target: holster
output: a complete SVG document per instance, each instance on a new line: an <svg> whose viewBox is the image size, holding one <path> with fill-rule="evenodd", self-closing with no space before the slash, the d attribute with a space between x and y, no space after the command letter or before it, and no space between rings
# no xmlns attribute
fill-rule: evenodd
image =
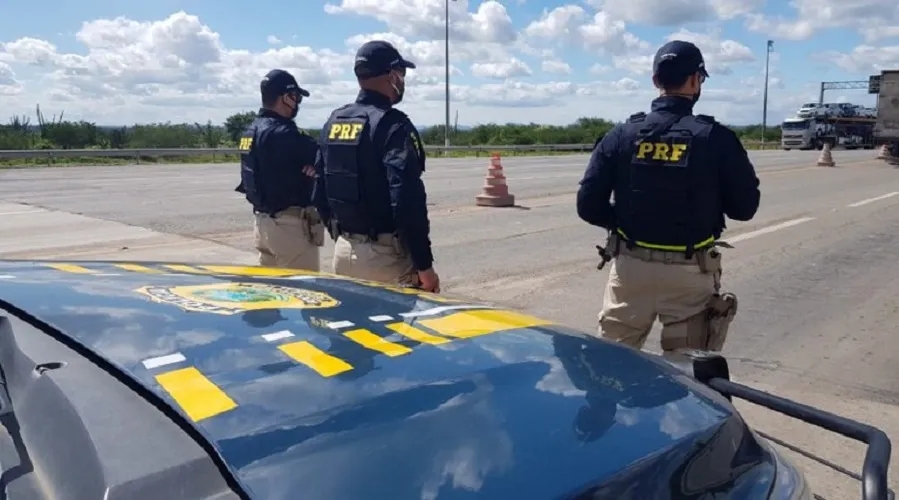
<svg viewBox="0 0 899 500"><path fill-rule="evenodd" d="M302 216L307 235L307 239L309 243L315 246L322 247L324 244L324 237L325 227L316 209L315 208L307 207L302 211Z"/></svg>
<svg viewBox="0 0 899 500"><path fill-rule="evenodd" d="M721 351L727 337L730 325L735 317L738 309L738 304L737 295L727 292L722 294L715 294L710 301L707 312L708 316L707 320L708 336L706 344L706 350L713 351Z"/></svg>
<svg viewBox="0 0 899 500"><path fill-rule="evenodd" d="M339 227L337 220L332 218L324 223L326 229L332 241L336 242L340 234Z"/></svg>
<svg viewBox="0 0 899 500"><path fill-rule="evenodd" d="M596 248L600 257L600 261L596 268L599 270L603 269L607 263L619 255L620 251L621 237L614 229L609 231L605 246L596 245Z"/></svg>
<svg viewBox="0 0 899 500"><path fill-rule="evenodd" d="M730 325L735 317L738 307L737 295L727 292L721 294L721 283L722 269L721 262L722 254L715 246L733 248L725 242L716 242L716 245L709 249L697 253L697 259L701 272L713 274L715 292L709 301L706 312L706 321L707 335L705 341L705 350L714 351L721 351L727 337Z"/></svg>

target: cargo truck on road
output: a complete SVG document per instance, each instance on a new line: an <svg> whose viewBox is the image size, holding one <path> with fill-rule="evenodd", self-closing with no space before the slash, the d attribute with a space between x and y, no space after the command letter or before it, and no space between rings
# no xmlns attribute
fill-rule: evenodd
<svg viewBox="0 0 899 500"><path fill-rule="evenodd" d="M841 146L847 149L856 149L861 148L870 149L874 147L873 133L875 118L866 116L828 116L814 116L787 118L782 124L782 146L783 150L800 149L822 149L825 143L830 143L831 147Z"/></svg>
<svg viewBox="0 0 899 500"><path fill-rule="evenodd" d="M893 164L899 164L899 70L885 70L881 72L877 105L877 114L874 129L874 141L879 146L886 145L889 154L886 160Z"/></svg>

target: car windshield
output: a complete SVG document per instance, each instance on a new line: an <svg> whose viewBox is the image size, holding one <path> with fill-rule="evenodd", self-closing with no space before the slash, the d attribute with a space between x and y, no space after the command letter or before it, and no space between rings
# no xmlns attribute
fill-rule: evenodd
<svg viewBox="0 0 899 500"><path fill-rule="evenodd" d="M785 121L782 125L782 130L804 130L808 128L809 124L809 120L804 120L800 121Z"/></svg>

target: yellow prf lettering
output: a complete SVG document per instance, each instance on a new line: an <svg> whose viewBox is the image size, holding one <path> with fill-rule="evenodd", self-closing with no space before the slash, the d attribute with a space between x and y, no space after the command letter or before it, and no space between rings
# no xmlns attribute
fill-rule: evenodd
<svg viewBox="0 0 899 500"><path fill-rule="evenodd" d="M653 156L653 160L666 160L669 158L667 157L669 150L669 146L664 143L654 143L655 150Z"/></svg>
<svg viewBox="0 0 899 500"><path fill-rule="evenodd" d="M637 157L641 159L645 158L649 153L653 151L654 143L643 142L645 143L640 143L638 148Z"/></svg>
<svg viewBox="0 0 899 500"><path fill-rule="evenodd" d="M670 156L670 161L676 162L680 160L683 154L687 149L687 144L672 144L672 150Z"/></svg>
<svg viewBox="0 0 899 500"><path fill-rule="evenodd" d="M242 151L246 151L250 150L253 142L253 138L247 137L242 137L239 142L238 149Z"/></svg>
<svg viewBox="0 0 899 500"><path fill-rule="evenodd" d="M682 156L688 149L688 144L674 144L670 145L666 143L651 143L645 142L639 144L636 157L640 159L644 159L651 154L652 160L677 162L681 160Z"/></svg>
<svg viewBox="0 0 899 500"><path fill-rule="evenodd" d="M363 128L363 124L359 123L336 123L331 125L328 138L331 140L352 141L356 139Z"/></svg>

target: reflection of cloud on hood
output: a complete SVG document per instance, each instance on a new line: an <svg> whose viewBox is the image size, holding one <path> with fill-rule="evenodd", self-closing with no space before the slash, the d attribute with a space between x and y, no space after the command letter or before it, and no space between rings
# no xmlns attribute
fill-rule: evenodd
<svg viewBox="0 0 899 500"><path fill-rule="evenodd" d="M620 424L627 427L632 427L639 423L642 410L623 407L619 405L615 417L615 421Z"/></svg>
<svg viewBox="0 0 899 500"><path fill-rule="evenodd" d="M169 322L174 322L175 318L170 315L163 315L143 309L120 307L88 306L63 306L61 309L66 312L81 315L100 315L121 320L132 320L141 316L148 317L153 317L156 319L164 319Z"/></svg>
<svg viewBox="0 0 899 500"><path fill-rule="evenodd" d="M438 450L432 461L429 477L422 488L421 495L422 500L435 500L442 486L448 482L454 487L476 492L482 487L484 479L490 472L501 472L507 470L511 463L513 448L512 442L504 432L499 432L503 424L497 419L490 406L489 395L493 391L493 387L485 383L479 384L475 392L457 396L434 411L420 414L420 418L427 418L429 413L445 411L452 407L465 412L468 418L480 423L480 431L474 431L474 425L470 422L465 426L474 432L460 433L453 441L457 444L451 449Z"/></svg>
<svg viewBox="0 0 899 500"><path fill-rule="evenodd" d="M709 405L691 393L683 399L675 402L670 402L659 407L649 409L639 408L632 408L619 406L615 419L619 423L626 426L634 426L642 422L658 422L658 430L674 439L678 440L692 434L709 428L719 422L724 414Z"/></svg>
<svg viewBox="0 0 899 500"><path fill-rule="evenodd" d="M549 365L550 370L536 385L537 389L543 391L569 397L582 397L586 395L586 391L576 388L572 382L567 372L564 368L560 360L549 358L541 360Z"/></svg>
<svg viewBox="0 0 899 500"><path fill-rule="evenodd" d="M167 335L161 333L157 336L148 335L145 327L138 325L124 325L120 327L105 329L101 332L93 343L96 349L120 363L125 364L136 364L145 359L166 355L191 347L209 344L217 340L223 335L219 332L212 330L186 330Z"/></svg>
<svg viewBox="0 0 899 500"><path fill-rule="evenodd" d="M109 307L92 307L66 306L60 309L67 314L82 316L86 319L97 318L90 322L94 327L88 335L84 335L86 341L105 357L123 365L139 364L144 359L170 354L183 349L210 344L223 336L221 332L206 329L170 330L166 328L165 324L175 322L174 317L140 309ZM152 328L156 330L148 333Z"/></svg>
<svg viewBox="0 0 899 500"><path fill-rule="evenodd" d="M414 378L390 378L370 381L366 378L359 379L350 384L334 379L325 379L306 368L292 365L282 373L277 373L250 380L231 390L240 398L242 410L229 415L226 426L216 431L226 438L251 434L268 425L273 421L288 422L302 416L305 425L315 425L330 418L329 410L362 401L375 395L401 391L422 383ZM234 350L233 355L246 359L246 365L260 364L277 359L270 349L263 349L258 351L249 349ZM203 365L214 367L220 364L227 368L228 359L218 360L218 353ZM302 392L304 400L302 404L304 414L298 414L298 402L286 395ZM256 419L257 413L265 414L264 419Z"/></svg>
<svg viewBox="0 0 899 500"><path fill-rule="evenodd" d="M497 345L481 345L483 349L505 364L510 364L528 362L537 362L545 364L549 367L549 372L538 381L535 387L541 391L568 397L583 397L587 392L575 387L562 363L557 357L549 355L545 356L535 356L534 354L540 352L539 344L535 342L522 342L510 341Z"/></svg>
<svg viewBox="0 0 899 500"><path fill-rule="evenodd" d="M722 414L707 406L692 394L688 397L693 401L666 404L659 424L660 430L676 440L703 429L709 428L721 419Z"/></svg>
<svg viewBox="0 0 899 500"><path fill-rule="evenodd" d="M255 493L267 498L294 498L296 484L303 484L312 498L411 498L434 499L448 487L477 492L488 476L505 472L512 466L513 444L491 404L494 389L481 374L471 381L420 386L409 390L406 402L399 406L383 401L366 410L375 412L365 419L350 418L347 412L331 413L331 423L340 418L347 425L340 428L316 429L308 437L281 453L269 455L249 465L241 473L249 482L262 488ZM348 471L352 471L353 481L347 481ZM292 480L284 482L283 475L291 475ZM438 401L426 402L436 396Z"/></svg>

